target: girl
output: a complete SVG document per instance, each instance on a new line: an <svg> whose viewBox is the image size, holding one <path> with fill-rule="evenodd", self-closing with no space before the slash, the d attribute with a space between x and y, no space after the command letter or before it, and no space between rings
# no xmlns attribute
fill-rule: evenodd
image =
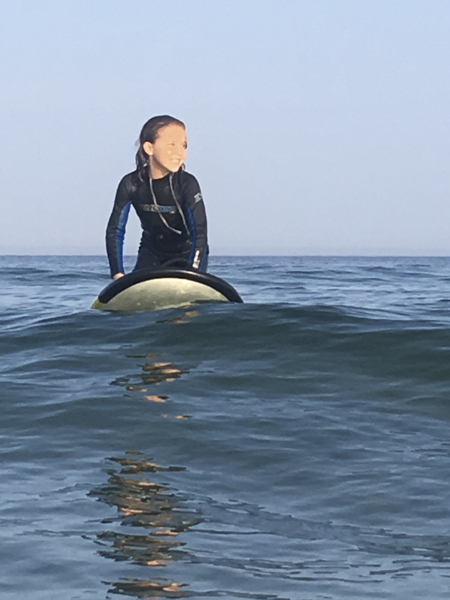
<svg viewBox="0 0 450 600"><path fill-rule="evenodd" d="M157 269L169 265L206 271L208 251L206 214L198 182L194 176L183 170L187 147L185 125L176 118L165 115L151 118L142 128L136 160L136 170L124 177L119 184L112 212L107 226L106 243L111 275L115 279L124 276L123 259L123 246L126 224L131 206L135 209L143 229L137 260L134 271L149 268Z"/></svg>

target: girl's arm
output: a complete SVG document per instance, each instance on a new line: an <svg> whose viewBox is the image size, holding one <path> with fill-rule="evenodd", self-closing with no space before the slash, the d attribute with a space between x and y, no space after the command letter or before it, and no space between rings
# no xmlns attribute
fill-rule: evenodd
<svg viewBox="0 0 450 600"><path fill-rule="evenodd" d="M124 177L119 184L116 195L112 212L108 222L106 233L106 247L110 267L111 277L115 280L124 274L123 259L123 245L128 217L131 206L131 202Z"/></svg>
<svg viewBox="0 0 450 600"><path fill-rule="evenodd" d="M204 203L198 182L194 176L186 173L187 178L184 187L184 192L186 200L186 215L193 242L190 258L192 267L200 271L206 270L208 249L207 238L207 221Z"/></svg>

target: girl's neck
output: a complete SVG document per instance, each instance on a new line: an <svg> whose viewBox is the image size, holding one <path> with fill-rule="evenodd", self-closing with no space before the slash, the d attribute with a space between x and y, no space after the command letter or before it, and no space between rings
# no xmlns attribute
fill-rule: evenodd
<svg viewBox="0 0 450 600"><path fill-rule="evenodd" d="M151 164L152 161L150 159L149 163L148 170L149 177L153 180L161 179L169 175L171 171L169 171L163 167L158 166L160 165Z"/></svg>

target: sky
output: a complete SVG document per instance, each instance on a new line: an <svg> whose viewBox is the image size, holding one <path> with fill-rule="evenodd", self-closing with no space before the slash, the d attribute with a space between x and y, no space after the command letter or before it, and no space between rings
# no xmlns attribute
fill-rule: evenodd
<svg viewBox="0 0 450 600"><path fill-rule="evenodd" d="M1 217L0 254L104 254L105 229L119 180L133 169L137 138L144 121L157 114L171 114L186 123L189 145L186 168L198 178L206 204L211 255L448 255L450 251L450 2L446 0L163 0L0 0L0 203ZM135 255L141 230L136 215L132 215L127 230L125 253Z"/></svg>

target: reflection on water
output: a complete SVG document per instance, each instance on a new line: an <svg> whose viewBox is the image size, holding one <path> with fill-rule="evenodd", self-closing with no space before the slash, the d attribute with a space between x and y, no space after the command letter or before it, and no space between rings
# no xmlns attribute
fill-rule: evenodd
<svg viewBox="0 0 450 600"><path fill-rule="evenodd" d="M151 393L151 386L158 385L163 382L172 382L179 378L188 371L179 368L169 361L158 361L154 360L158 355L153 353L144 355L133 355L129 357L145 359L145 361L141 368L142 373L137 377L132 375L116 378L110 384L125 387L128 391L141 393L144 400L156 403L166 403L168 396L164 395ZM189 415L175 415L174 418L178 420L190 418ZM163 413L159 416L163 418L169 418L168 413Z"/></svg>
<svg viewBox="0 0 450 600"><path fill-rule="evenodd" d="M185 592L183 592L178 584L174 582L157 582L149 580L125 579L118 582L114 583L109 592L112 593L150 600L160 598L180 598L188 596Z"/></svg>
<svg viewBox="0 0 450 600"><path fill-rule="evenodd" d="M142 380L144 384L157 384L163 381L167 381L170 382L182 376L183 372L182 370L176 367L170 362L151 362L143 365L142 369L144 373L142 376Z"/></svg>
<svg viewBox="0 0 450 600"><path fill-rule="evenodd" d="M187 555L184 542L177 537L200 522L198 514L183 508L183 500L180 495L170 491L168 487L148 478L148 474L153 473L184 470L184 467L162 467L152 460L144 457L139 453L128 453L123 457L114 457L109 460L115 465L108 472L108 483L90 493L106 504L117 507L118 515L117 519L105 519L103 523L118 523L119 529L104 531L98 534L97 543L101 546L100 555L117 561L130 561L143 567L165 567ZM124 579L111 584L110 592L142 598L181 597L188 595L182 590L183 584L167 579L145 579ZM134 533L129 532L130 527L140 528Z"/></svg>
<svg viewBox="0 0 450 600"><path fill-rule="evenodd" d="M177 317L166 319L159 320L158 323L168 323L168 322L172 323L183 324L188 323L190 318L194 318L199 316L199 312L195 310L189 310L184 312L184 314L178 317Z"/></svg>
<svg viewBox="0 0 450 600"><path fill-rule="evenodd" d="M157 354L148 354L146 355L132 356L132 358L139 358L147 360L141 367L142 372L138 379L134 376L122 377L117 378L110 383L113 385L117 385L125 387L130 391L147 391L143 386L150 385L157 385L163 382L171 382L181 377L186 372L177 367L171 362L167 361L163 362L161 361L149 360L157 357Z"/></svg>
<svg viewBox="0 0 450 600"><path fill-rule="evenodd" d="M146 569L164 568L188 555L184 542L179 539L180 534L200 522L198 515L183 507L183 500L180 495L170 491L167 486L149 479L149 473L156 477L158 472L184 470L184 467L164 467L139 453L128 452L125 456L109 458L114 467L108 470L108 483L90 493L106 504L117 507L118 519L105 519L103 523L117 523L118 527L97 534L97 542L101 547L99 555L118 561L130 561ZM179 379L186 372L169 361L158 360L158 354L151 353L129 357L143 360L139 374L117 378L110 383L123 387L129 392L135 393L143 399L155 403L166 403L169 396L155 393L152 387ZM148 572L144 578L124 578L110 584L110 593L142 598L181 597L188 595L182 583L165 578L148 578ZM187 415L172 415L176 419L185 419ZM162 413L161 417L168 418L168 413ZM130 528L138 528L130 533Z"/></svg>

